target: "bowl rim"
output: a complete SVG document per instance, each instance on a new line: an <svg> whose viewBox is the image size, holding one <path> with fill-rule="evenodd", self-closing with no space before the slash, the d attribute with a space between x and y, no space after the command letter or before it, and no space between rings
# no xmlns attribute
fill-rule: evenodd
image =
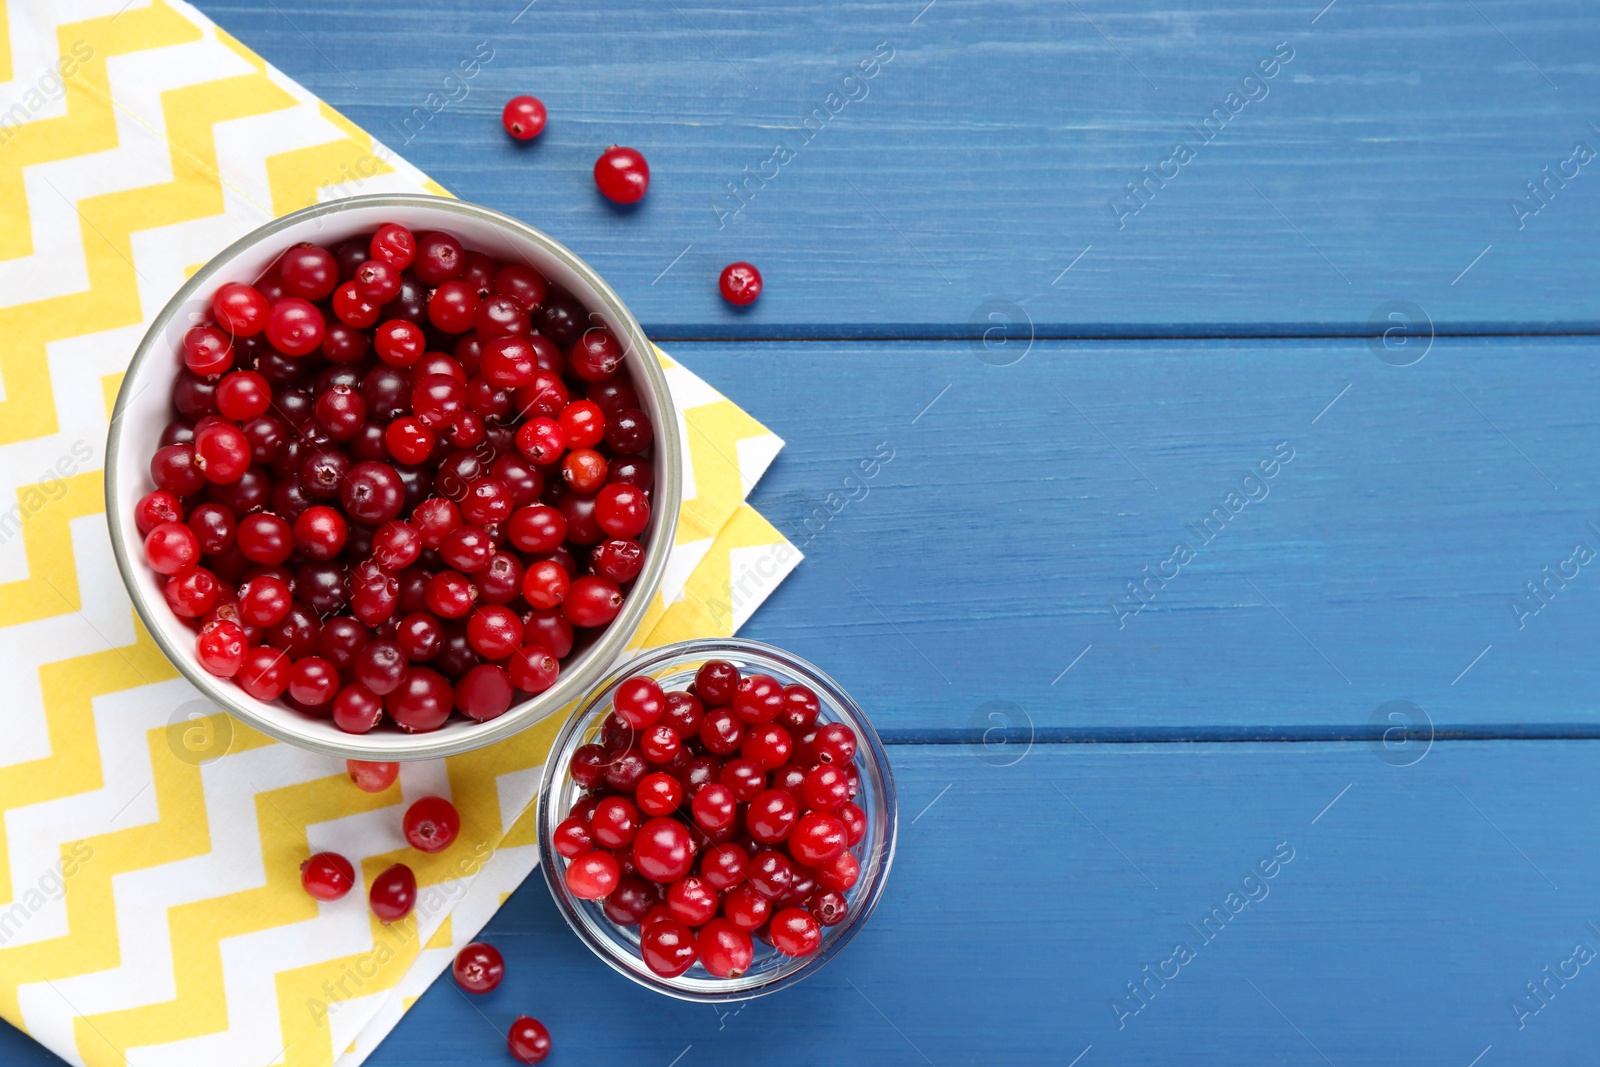
<svg viewBox="0 0 1600 1067"><path fill-rule="evenodd" d="M536 806L539 864L556 907L579 940L612 969L644 987L679 1000L710 1004L748 1000L780 991L815 973L839 954L863 928L881 900L893 863L898 837L898 809L895 782L885 746L865 712L831 676L797 654L765 642L731 636L686 639L647 649L614 667L564 723L554 739L542 771ZM718 653L746 654L777 661L791 673L806 676L825 701L837 702L851 718L861 741L857 749L881 793L885 811L882 846L872 883L866 884L842 927L815 955L795 961L799 966L746 987L743 979L715 980L704 988L677 985L681 978L664 978L633 967L588 929L558 872L559 858L549 836L559 821L549 803L554 785L567 774L560 757L602 699L627 677L695 657L719 658Z"/></svg>
<svg viewBox="0 0 1600 1067"><path fill-rule="evenodd" d="M335 198L279 217L238 238L209 259L173 295L150 322L127 365L108 424L104 484L106 519L118 572L144 627L172 665L213 704L269 736L311 751L342 758L407 761L445 757L479 749L516 734L590 694L592 687L622 660L661 587L681 511L683 460L677 413L654 346L624 302L590 265L550 235L509 215L476 203L428 194L384 193ZM175 317L203 291L231 280L217 277L240 254L308 221L338 215L357 208L436 212L489 224L531 244L575 275L599 297L601 312L623 342L626 366L643 379L654 414L656 482L645 566L619 614L586 651L572 672L563 671L553 686L488 721L445 734L390 732L342 735L336 739L297 728L295 709L256 701L201 668L191 653L176 645L157 621L156 608L133 576L134 561L121 534L123 515L118 492L123 474L119 422L136 394L130 391L145 363L167 348L166 332ZM445 221L431 221L418 232L446 227ZM282 715L263 714L255 704L276 708Z"/></svg>

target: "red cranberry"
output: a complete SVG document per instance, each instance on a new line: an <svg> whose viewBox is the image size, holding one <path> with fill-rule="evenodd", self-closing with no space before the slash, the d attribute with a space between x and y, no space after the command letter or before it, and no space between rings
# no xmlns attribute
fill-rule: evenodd
<svg viewBox="0 0 1600 1067"><path fill-rule="evenodd" d="M701 665L696 674L694 688L699 698L711 707L726 707L732 703L741 675L733 664L719 660L711 660Z"/></svg>
<svg viewBox="0 0 1600 1067"><path fill-rule="evenodd" d="M635 149L613 145L604 152L596 162L594 169L596 185L604 196L616 203L631 204L640 200L646 193L649 182L649 167L644 157Z"/></svg>
<svg viewBox="0 0 1600 1067"><path fill-rule="evenodd" d="M783 687L771 675L757 674L741 679L736 688L733 700L733 709L743 721L753 724L771 723L783 709Z"/></svg>
<svg viewBox="0 0 1600 1067"><path fill-rule="evenodd" d="M647 416L641 411L634 409L621 412L608 420L605 441L612 451L621 455L636 455L648 448L653 439L653 427Z"/></svg>
<svg viewBox="0 0 1600 1067"><path fill-rule="evenodd" d="M416 903L417 885L414 873L406 864L394 864L375 878L369 891L369 903L372 913L382 922L386 924L398 921L410 914Z"/></svg>
<svg viewBox="0 0 1600 1067"><path fill-rule="evenodd" d="M362 734L374 729L382 719L383 711L382 698L360 683L353 683L340 690L333 703L332 716L336 726L347 733Z"/></svg>
<svg viewBox="0 0 1600 1067"><path fill-rule="evenodd" d="M372 257L381 260L402 271L411 264L416 251L416 241L411 232L404 227L394 223L386 223L378 228L371 239L369 249Z"/></svg>
<svg viewBox="0 0 1600 1067"><path fill-rule="evenodd" d="M426 285L436 287L459 277L465 268L465 252L459 241L449 234L436 231L420 235L417 239L417 251L411 267L419 280Z"/></svg>
<svg viewBox="0 0 1600 1067"><path fill-rule="evenodd" d="M177 575L168 578L163 588L164 597L175 614L185 618L197 618L204 615L217 601L220 591L218 580L212 572L203 567L193 566Z"/></svg>
<svg viewBox="0 0 1600 1067"><path fill-rule="evenodd" d="M513 1023L508 1033L508 1048L514 1059L523 1064L535 1064L543 1061L549 1054L551 1047L551 1040L547 1028L536 1019L520 1015Z"/></svg>
<svg viewBox="0 0 1600 1067"><path fill-rule="evenodd" d="M762 278L760 272L752 264L742 261L737 261L726 266L720 275L719 286L722 296L731 304L742 307L751 304L760 296L762 289Z"/></svg>
<svg viewBox="0 0 1600 1067"><path fill-rule="evenodd" d="M547 115L546 109L542 102L533 96L519 95L508 101L504 107L502 114L502 123L507 132L515 139L525 141L537 137L545 127Z"/></svg>
<svg viewBox="0 0 1600 1067"><path fill-rule="evenodd" d="M773 906L771 900L759 892L748 882L734 888L728 893L724 903L724 913L729 921L741 929L753 930L761 926L770 918Z"/></svg>
<svg viewBox="0 0 1600 1067"><path fill-rule="evenodd" d="M405 813L403 823L405 837L412 846L423 852L434 853L442 851L455 841L460 829L460 817L455 807L445 798L434 796L425 796L412 804Z"/></svg>
<svg viewBox="0 0 1600 1067"><path fill-rule="evenodd" d="M251 286L240 283L228 283L219 288L212 301L212 313L221 327L235 338L249 337L258 334L265 328L271 305L260 292Z"/></svg>
<svg viewBox="0 0 1600 1067"><path fill-rule="evenodd" d="M389 715L404 732L429 732L443 725L453 708L454 696L450 683L438 673L427 668L414 666L409 669L397 688L385 696L385 709Z"/></svg>
<svg viewBox="0 0 1600 1067"><path fill-rule="evenodd" d="M536 311L543 303L547 290L547 285L543 277L533 267L512 263L501 267L495 276L492 285L493 293L513 298L529 313Z"/></svg>
<svg viewBox="0 0 1600 1067"><path fill-rule="evenodd" d="M693 859L693 850L688 831L683 824L674 819L663 817L655 817L646 821L640 828L633 844L633 858L641 874L656 882L669 883L682 877L690 870Z"/></svg>
<svg viewBox="0 0 1600 1067"><path fill-rule="evenodd" d="M472 942L462 948L455 958L452 968L453 976L460 987L470 993L483 994L493 991L502 981L504 974L504 961L500 952L492 946L482 942Z"/></svg>
<svg viewBox="0 0 1600 1067"><path fill-rule="evenodd" d="M321 901L334 901L346 896L355 883L354 869L348 859L336 853L322 852L313 855L301 864L301 876L302 886L309 895Z"/></svg>
<svg viewBox="0 0 1600 1067"><path fill-rule="evenodd" d="M307 656L296 660L290 670L288 692L291 698L300 704L312 707L319 707L332 701L339 691L339 677L337 669L326 660L318 656Z"/></svg>
<svg viewBox="0 0 1600 1067"><path fill-rule="evenodd" d="M570 815L557 826L552 836L553 847L561 856L570 859L589 851L595 848L595 842L588 825L581 817Z"/></svg>
<svg viewBox="0 0 1600 1067"><path fill-rule="evenodd" d="M845 892L852 888L859 878L860 868L859 862L852 852L842 851L834 859L815 869L815 877L817 884L823 888Z"/></svg>
<svg viewBox="0 0 1600 1067"><path fill-rule="evenodd" d="M483 722L497 717L509 709L514 697L514 686L507 668L494 664L481 664L472 668L455 685L455 703L458 710L476 721Z"/></svg>
<svg viewBox="0 0 1600 1067"><path fill-rule="evenodd" d="M593 628L605 626L615 618L623 604L623 595L615 584L606 579L591 575L581 577L572 583L561 609L565 618L575 626Z"/></svg>
<svg viewBox="0 0 1600 1067"><path fill-rule="evenodd" d="M718 978L738 978L749 969L753 956L753 944L749 933L725 919L713 919L701 928L696 938L696 947L699 960L709 973Z"/></svg>
<svg viewBox="0 0 1600 1067"><path fill-rule="evenodd" d="M676 977L687 971L698 957L694 934L685 924L670 918L664 918L647 924L643 929L640 940L641 957L652 972L663 977Z"/></svg>
<svg viewBox="0 0 1600 1067"><path fill-rule="evenodd" d="M519 690L533 694L543 692L555 683L559 670L559 662L551 652L535 644L518 649L510 658L506 667L512 684Z"/></svg>
<svg viewBox="0 0 1600 1067"><path fill-rule="evenodd" d="M782 910L773 916L770 928L770 936L774 947L786 956L801 957L814 954L821 945L821 930L818 921L808 912L799 908L790 907Z"/></svg>
<svg viewBox="0 0 1600 1067"><path fill-rule="evenodd" d="M620 371L624 360L624 350L621 344L611 332L603 327L592 327L585 330L577 343L568 354L571 372L587 382L600 382L610 379Z"/></svg>
<svg viewBox="0 0 1600 1067"><path fill-rule="evenodd" d="M146 559L153 570L164 575L175 575L196 564L200 556L199 539L189 526L177 521L163 522L151 530L145 540Z"/></svg>
<svg viewBox="0 0 1600 1067"><path fill-rule="evenodd" d="M607 852L594 850L574 858L569 864L566 873L566 882L570 891L580 899L599 900L609 895L616 887L621 876L617 860Z"/></svg>
<svg viewBox="0 0 1600 1067"><path fill-rule="evenodd" d="M252 451L250 442L241 429L230 423L218 421L196 428L193 448L194 464L208 482L225 485L237 482L250 466Z"/></svg>
<svg viewBox="0 0 1600 1067"><path fill-rule="evenodd" d="M233 677L243 664L248 647L245 631L234 622L220 620L208 623L202 627L196 643L197 658L206 672L219 677Z"/></svg>
<svg viewBox="0 0 1600 1067"><path fill-rule="evenodd" d="M347 760L347 771L357 786L364 791L374 793L384 791L392 785L398 776L399 764L390 762L377 762L354 760Z"/></svg>
<svg viewBox="0 0 1600 1067"><path fill-rule="evenodd" d="M333 291L338 282L338 268L333 256L326 250L315 245L303 244L289 249L279 261L280 278L284 288L290 295L312 301L321 299Z"/></svg>
<svg viewBox="0 0 1600 1067"><path fill-rule="evenodd" d="M290 356L305 356L316 350L322 342L326 323L321 312L305 299L289 297L274 303L266 328L266 335L273 347Z"/></svg>

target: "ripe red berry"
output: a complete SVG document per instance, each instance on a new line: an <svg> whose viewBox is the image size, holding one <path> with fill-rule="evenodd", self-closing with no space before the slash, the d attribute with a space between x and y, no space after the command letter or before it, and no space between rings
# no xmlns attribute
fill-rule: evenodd
<svg viewBox="0 0 1600 1067"><path fill-rule="evenodd" d="M731 304L742 307L751 304L760 296L762 289L762 276L755 266L747 262L739 261L730 264L724 268L720 275L719 284L721 295Z"/></svg>
<svg viewBox="0 0 1600 1067"><path fill-rule="evenodd" d="M369 905L372 912L380 921L386 924L398 921L410 914L416 903L417 885L414 873L406 864L394 864L375 878L369 891Z"/></svg>
<svg viewBox="0 0 1600 1067"><path fill-rule="evenodd" d="M598 576L586 575L572 582L561 608L562 615L575 627L597 628L609 624L621 609L624 599L616 584Z"/></svg>
<svg viewBox="0 0 1600 1067"><path fill-rule="evenodd" d="M694 683L696 695L710 707L726 707L732 703L741 674L733 664L719 660L709 660L698 669Z"/></svg>
<svg viewBox="0 0 1600 1067"><path fill-rule="evenodd" d="M410 806L404 815L403 826L406 839L414 847L423 852L432 853L443 851L455 841L460 829L460 817L455 807L446 799L436 796L427 796L419 799Z"/></svg>
<svg viewBox="0 0 1600 1067"><path fill-rule="evenodd" d="M152 569L161 574L172 575L177 574L196 564L200 556L199 541L192 529L184 523L173 521L160 524L151 530L145 540L146 559Z"/></svg>
<svg viewBox="0 0 1600 1067"><path fill-rule="evenodd" d="M400 773L399 763L373 763L367 760L345 760L344 764L357 788L369 793L380 793L392 786Z"/></svg>
<svg viewBox="0 0 1600 1067"><path fill-rule="evenodd" d="M220 287L212 299L212 312L220 327L235 338L251 337L258 334L265 328L270 310L270 305L266 298L254 287L240 283L229 283Z"/></svg>
<svg viewBox="0 0 1600 1067"><path fill-rule="evenodd" d="M636 676L619 683L613 698L613 706L616 713L628 726L641 730L654 724L662 715L666 706L665 695L660 685L653 679L647 676Z"/></svg>
<svg viewBox="0 0 1600 1067"><path fill-rule="evenodd" d="M677 810L683 799L683 787L677 778L667 772L653 772L642 778L636 791L636 803L640 810L651 816L667 816Z"/></svg>
<svg viewBox="0 0 1600 1067"><path fill-rule="evenodd" d="M209 377L221 374L232 366L234 358L230 336L224 330L211 326L195 326L186 332L182 342L183 362L192 373L201 377Z"/></svg>
<svg viewBox="0 0 1600 1067"><path fill-rule="evenodd" d="M323 340L326 320L316 306L304 299L287 297L273 305L265 330L267 338L273 347L289 356L305 356L316 350Z"/></svg>
<svg viewBox="0 0 1600 1067"><path fill-rule="evenodd" d="M635 837L633 845L633 859L641 874L655 882L669 883L683 877L691 868L693 860L693 846L687 828L674 818L654 817L645 821Z"/></svg>
<svg viewBox="0 0 1600 1067"><path fill-rule="evenodd" d="M340 899L348 893L355 883L354 869L349 861L340 854L329 852L321 852L313 855L301 864L301 880L306 893L319 900L332 901Z"/></svg>
<svg viewBox="0 0 1600 1067"><path fill-rule="evenodd" d="M630 204L637 202L645 195L649 184L649 166L642 154L633 148L612 145L597 159L594 169L595 182L600 192L615 203Z"/></svg>
<svg viewBox="0 0 1600 1067"><path fill-rule="evenodd" d="M483 994L493 991L502 981L504 974L504 961L500 952L491 945L481 942L472 942L462 948L455 958L452 968L453 977L462 989L475 994Z"/></svg>
<svg viewBox="0 0 1600 1067"><path fill-rule="evenodd" d="M546 123L547 115L546 109L542 102L533 96L519 95L508 101L502 112L502 123L507 132L514 138L525 141L537 137L542 131Z"/></svg>
<svg viewBox="0 0 1600 1067"><path fill-rule="evenodd" d="M571 859L595 849L595 842L588 823L578 816L570 815L557 826L552 836L553 846L560 856Z"/></svg>
<svg viewBox="0 0 1600 1067"><path fill-rule="evenodd" d="M513 1023L508 1034L508 1047L511 1054L518 1062L525 1064L535 1064L543 1061L549 1054L551 1047L551 1040L547 1028L536 1019L521 1015Z"/></svg>
<svg viewBox="0 0 1600 1067"><path fill-rule="evenodd" d="M208 673L220 677L232 677L242 667L248 646L245 631L234 622L219 620L205 624L196 641L197 658Z"/></svg>
<svg viewBox="0 0 1600 1067"><path fill-rule="evenodd" d="M404 227L394 223L386 223L378 228L370 241L370 253L373 258L380 259L398 270L403 270L410 265L416 251L416 241L411 232Z"/></svg>
<svg viewBox="0 0 1600 1067"><path fill-rule="evenodd" d="M773 916L770 928L770 934L773 946L780 952L791 957L807 956L817 951L821 942L821 929L816 919L804 909L790 907L783 909Z"/></svg>
<svg viewBox="0 0 1600 1067"><path fill-rule="evenodd" d="M593 900L603 899L615 889L620 877L620 870L616 860L610 853L594 850L572 859L566 871L566 882L570 891L580 899Z"/></svg>
<svg viewBox="0 0 1600 1067"><path fill-rule="evenodd" d="M641 957L653 973L668 978L676 977L686 972L695 961L697 956L694 934L685 924L671 918L662 918L644 925L640 939Z"/></svg>
<svg viewBox="0 0 1600 1067"><path fill-rule="evenodd" d="M695 939L699 960L709 973L718 978L735 978L744 974L749 968L753 958L753 944L749 933L726 919L713 919L702 927Z"/></svg>

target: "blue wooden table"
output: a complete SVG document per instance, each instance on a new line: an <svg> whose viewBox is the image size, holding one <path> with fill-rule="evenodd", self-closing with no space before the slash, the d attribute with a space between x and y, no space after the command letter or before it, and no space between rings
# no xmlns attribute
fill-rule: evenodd
<svg viewBox="0 0 1600 1067"><path fill-rule="evenodd" d="M1600 495L1596 472L1600 310L1600 9L1579 0L1345 0L1217 9L1194 3L925 0L736 6L507 0L201 0L208 15L462 196L517 214L567 242L612 281L652 335L790 442L753 499L809 556L745 630L822 663L860 698L890 742L902 806L900 851L880 912L838 961L797 989L729 1011L655 998L615 976L568 934L537 877L512 897L486 933L514 962L504 986L474 1008L446 982L433 987L371 1062L381 1067L499 1062L494 1021L529 1011L550 1024L560 1062L667 1064L1594 1064L1600 996L1596 761L1600 754ZM617 141L647 154L654 182L641 209L618 213L597 198L588 171L599 148ZM548 103L551 125L532 147L513 146L497 125L503 100L526 90ZM715 272L739 257L762 267L768 291L742 314L716 297ZM11 1031L0 1037L4 1063L44 1064L48 1057ZM482 42L494 56L468 84L445 76ZM858 459L888 450L894 457L869 484L850 480Z"/></svg>

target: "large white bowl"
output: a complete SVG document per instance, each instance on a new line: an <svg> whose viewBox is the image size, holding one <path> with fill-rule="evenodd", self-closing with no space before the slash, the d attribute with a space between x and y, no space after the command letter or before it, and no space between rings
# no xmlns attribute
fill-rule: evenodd
<svg viewBox="0 0 1600 1067"><path fill-rule="evenodd" d="M649 340L621 300L587 264L551 237L513 218L478 205L426 195L370 195L331 201L279 218L232 244L198 271L161 311L136 349L116 401L107 442L106 489L107 518L118 568L140 617L166 656L214 704L270 736L325 754L367 760L411 760L441 757L480 748L517 732L586 695L622 655L660 584L681 503L682 464L678 425L665 380ZM625 345L626 365L655 428L655 476L651 524L645 535L646 563L618 617L596 641L564 663L555 686L484 724L454 717L438 732L407 734L387 727L361 736L340 731L330 720L311 717L282 703L257 701L230 682L211 676L196 662L193 631L168 608L156 574L147 567L133 516L137 501L154 488L148 468L162 430L171 419L170 390L181 364L180 340L190 326L207 316L212 293L226 282L255 280L285 249L305 240L328 246L394 221L419 233L439 229L456 235L467 248L531 265L589 309Z"/></svg>

